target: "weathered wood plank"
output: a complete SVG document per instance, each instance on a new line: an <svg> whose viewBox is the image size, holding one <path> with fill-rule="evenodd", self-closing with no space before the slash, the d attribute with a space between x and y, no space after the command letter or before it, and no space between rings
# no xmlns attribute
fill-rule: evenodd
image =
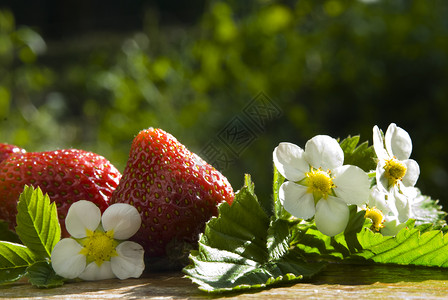
<svg viewBox="0 0 448 300"><path fill-rule="evenodd" d="M230 294L220 295L232 299L260 299L275 298L280 299L303 298L336 299L345 298L368 299L385 299L389 298L400 299L448 299L448 270L433 268L421 268L390 266L377 266L329 265L326 270L311 280L287 286L281 286L261 291L244 294ZM93 282L85 282L69 283L57 288L49 289L38 289L23 281L8 285L0 286L0 297L4 298L87 299L112 299L116 298L129 299L197 299L210 298L211 296L198 290L196 286L189 279L183 278L182 272L170 273L147 274L142 278L138 279L118 280L108 280Z"/></svg>

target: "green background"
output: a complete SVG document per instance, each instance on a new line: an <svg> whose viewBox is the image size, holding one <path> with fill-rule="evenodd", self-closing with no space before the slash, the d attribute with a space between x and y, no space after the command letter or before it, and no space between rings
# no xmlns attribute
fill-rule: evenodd
<svg viewBox="0 0 448 300"><path fill-rule="evenodd" d="M57 5L49 0L42 6L26 5L18 1L0 7L0 142L15 144L31 152L68 148L79 148L102 154L123 172L132 138L143 128L160 127L174 135L192 151L202 154L209 145L229 159L227 166L217 166L229 179L235 190L242 186L244 173L251 173L259 196L270 197L272 176L272 151L279 142L288 141L302 146L315 134L327 134L337 138L361 134L361 140L372 141L372 126L377 125L385 131L392 121L410 133L414 147L412 156L420 165L421 173L417 186L446 206L448 201L445 191L448 181L447 151L448 77L448 1L299 1L257 1L162 2L136 1L126 5L117 1L95 6L87 1ZM260 94L277 108L277 114L265 117L261 127L255 127L244 112ZM232 141L238 149L236 154L228 151L230 129L236 120L253 131L248 136Z"/></svg>

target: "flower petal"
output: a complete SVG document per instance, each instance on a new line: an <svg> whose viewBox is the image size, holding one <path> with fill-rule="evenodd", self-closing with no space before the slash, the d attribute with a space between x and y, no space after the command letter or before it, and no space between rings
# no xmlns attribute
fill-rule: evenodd
<svg viewBox="0 0 448 300"><path fill-rule="evenodd" d="M396 218L392 218L394 219L387 220L383 223L384 227L383 229L382 227L381 233L385 236L395 236L400 230L406 226L406 223L400 223Z"/></svg>
<svg viewBox="0 0 448 300"><path fill-rule="evenodd" d="M140 277L145 268L144 259L144 250L142 246L134 242L129 241L125 241L117 246L116 249L118 256L111 257L111 264L112 270L116 277L120 279L126 279L131 277L136 278Z"/></svg>
<svg viewBox="0 0 448 300"><path fill-rule="evenodd" d="M108 207L104 212L102 218L102 225L105 231L113 230L115 239L123 240L128 239L134 235L139 229L141 225L141 217L139 213L135 207L131 205L123 203L117 203Z"/></svg>
<svg viewBox="0 0 448 300"><path fill-rule="evenodd" d="M378 208L385 216L391 215L396 216L398 216L398 213L396 209L394 200L386 199L390 197L388 197L388 193L386 193L378 188L377 184L376 187L375 185L371 190L369 200L369 206L373 208L374 207Z"/></svg>
<svg viewBox="0 0 448 300"><path fill-rule="evenodd" d="M95 262L91 262L79 276L82 279L88 281L103 280L108 279L115 278L115 276L113 272L112 273L111 262L109 261L105 261L100 265L102 266L98 266Z"/></svg>
<svg viewBox="0 0 448 300"><path fill-rule="evenodd" d="M333 174L334 176L333 182L336 186L335 191L337 197L348 204L353 204L360 205L367 202L369 197L370 189L370 182L367 174L360 168L356 166L348 165L344 165L333 170L332 176Z"/></svg>
<svg viewBox="0 0 448 300"><path fill-rule="evenodd" d="M384 217L392 217L396 218L398 217L398 213L397 208L395 204L395 199L393 196L389 196L389 193L383 191L379 189L377 185L371 189L369 201L369 206L378 208L383 213Z"/></svg>
<svg viewBox="0 0 448 300"><path fill-rule="evenodd" d="M413 187L416 183L419 177L420 173L420 169L418 164L415 160L411 159L407 159L409 160L404 160L403 162L406 166L406 173L404 177L402 179L403 184L407 187Z"/></svg>
<svg viewBox="0 0 448 300"><path fill-rule="evenodd" d="M51 255L51 263L54 270L58 275L68 279L73 279L79 276L84 270L86 266L86 256L80 254L81 249L83 248L78 242L73 239L69 238L64 238L57 243L53 249Z"/></svg>
<svg viewBox="0 0 448 300"><path fill-rule="evenodd" d="M305 157L308 162L312 167L316 168L321 168L326 171L327 170L331 170L337 167L342 166L344 158L344 153L336 139L330 137L326 135L317 135L308 141L305 146Z"/></svg>
<svg viewBox="0 0 448 300"><path fill-rule="evenodd" d="M411 204L408 197L404 194L399 191L397 187L394 187L394 191L390 195L394 198L396 207L398 212L398 221L401 222L405 222L410 218L411 214Z"/></svg>
<svg viewBox="0 0 448 300"><path fill-rule="evenodd" d="M79 200L71 205L68 211L65 221L66 228L70 235L76 238L82 238L86 237L86 229L93 231L97 228L101 220L101 211L95 204L90 201L84 200Z"/></svg>
<svg viewBox="0 0 448 300"><path fill-rule="evenodd" d="M386 164L387 163L383 160L380 160L377 165L376 172L376 178L377 184L381 191L388 192L389 190L389 181L385 175L385 171L384 167Z"/></svg>
<svg viewBox="0 0 448 300"><path fill-rule="evenodd" d="M412 151L412 142L410 137L408 133L403 129L397 126L393 123L391 123L388 128L386 132L385 138L385 142L386 148L390 155L394 156L399 160L404 160L409 158Z"/></svg>
<svg viewBox="0 0 448 300"><path fill-rule="evenodd" d="M278 145L274 150L273 155L273 160L276 167L279 172L287 179L293 181L298 181L304 178L305 176L304 174L309 171L309 165L305 160L303 156L304 152L303 149L296 145L295 144L283 142Z"/></svg>
<svg viewBox="0 0 448 300"><path fill-rule="evenodd" d="M324 234L330 236L334 236L344 231L347 225L349 218L349 209L346 203L342 202L335 197L329 196L328 199L322 199L317 203L316 208L315 221L317 229Z"/></svg>
<svg viewBox="0 0 448 300"><path fill-rule="evenodd" d="M398 187L397 191L398 191L403 194L411 201L411 205L417 204L416 203L417 197L419 193L419 189L414 187L407 187L401 184Z"/></svg>
<svg viewBox="0 0 448 300"><path fill-rule="evenodd" d="M315 208L314 199L311 193L307 193L307 187L289 181L282 184L279 190L279 196L280 200L286 211L298 218L304 219L308 219L312 217L315 213Z"/></svg>
<svg viewBox="0 0 448 300"><path fill-rule="evenodd" d="M373 143L374 149L378 159L381 160L385 160L390 158L385 149L384 140L383 135L379 128L375 125L373 129Z"/></svg>

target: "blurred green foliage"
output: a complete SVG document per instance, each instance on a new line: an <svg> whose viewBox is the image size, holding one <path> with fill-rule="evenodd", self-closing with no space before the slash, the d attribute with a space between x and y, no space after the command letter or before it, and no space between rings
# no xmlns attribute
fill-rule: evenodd
<svg viewBox="0 0 448 300"><path fill-rule="evenodd" d="M413 139L414 149L412 156L421 165L421 175L417 186L446 206L448 198L444 191L448 184L447 146L448 88L448 1L383 1L367 0L287 1L254 0L250 1L210 1L199 23L186 27L159 27L157 12L148 11L146 25L138 32L126 35L82 37L61 41L44 41L38 33L29 28L15 28L13 14L0 10L0 141L15 144L31 151L73 147L94 151L106 157L122 171L125 165L131 141L140 129L159 126L172 134L197 153L210 141L262 91L283 111L282 117L269 121L252 143L223 171L236 190L243 184L243 173L251 173L260 193L269 196L272 173L272 149L283 140L302 145L315 134L328 134L337 138L361 134L361 140L371 140L372 127L376 124L385 131L389 123L394 122L408 131Z"/></svg>

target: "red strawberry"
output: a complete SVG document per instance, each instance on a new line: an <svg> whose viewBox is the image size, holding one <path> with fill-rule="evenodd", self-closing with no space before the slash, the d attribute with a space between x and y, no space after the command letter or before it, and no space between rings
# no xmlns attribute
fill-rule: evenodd
<svg viewBox="0 0 448 300"><path fill-rule="evenodd" d="M1 162L7 158L12 154L17 153L23 153L27 152L23 149L14 145L2 143L0 143L0 162Z"/></svg>
<svg viewBox="0 0 448 300"><path fill-rule="evenodd" d="M170 254L170 248L184 243L196 245L199 234L203 231L205 224L212 216L217 215L217 204L225 201L231 204L234 197L233 190L227 179L215 169L189 150L171 135L160 129L150 128L139 133L132 143L128 161L121 180L117 188L113 193L110 203L122 202L134 205L138 210L142 218L142 226L133 239L144 247L146 257L162 257Z"/></svg>
<svg viewBox="0 0 448 300"><path fill-rule="evenodd" d="M81 150L71 149L45 152L36 152L13 154L0 164L0 218L8 221L12 230L16 223L17 204L18 198L23 189L25 184L41 188L43 192L48 194L51 200L56 202L63 236L69 236L65 229L64 219L71 204L82 199L93 201L103 212L108 206L108 201L113 191L116 187L121 177L120 173L107 159L94 153Z"/></svg>

